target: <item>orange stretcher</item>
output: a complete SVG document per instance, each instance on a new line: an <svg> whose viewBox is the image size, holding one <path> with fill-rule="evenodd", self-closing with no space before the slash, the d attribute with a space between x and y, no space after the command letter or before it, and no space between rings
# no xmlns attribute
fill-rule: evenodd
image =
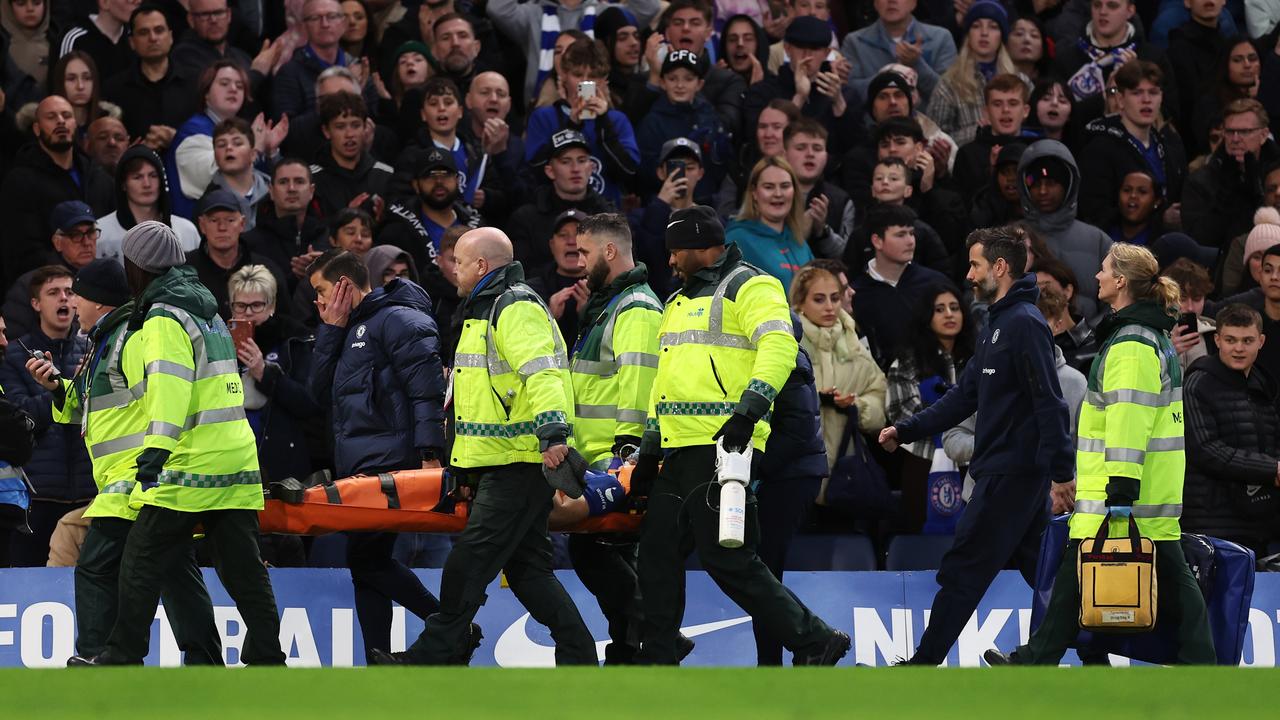
<svg viewBox="0 0 1280 720"><path fill-rule="evenodd" d="M461 532L466 524L469 510L467 502L453 500L448 496L453 487L446 471L438 468L387 473L374 476L359 475L318 484L303 490L300 502L288 502L268 497L259 516L260 532L302 535L319 535L343 531L367 531L420 532L450 534ZM642 515L629 513L609 513L601 516L587 518L565 531L587 533L638 533ZM619 471L619 481L629 490L630 466Z"/></svg>

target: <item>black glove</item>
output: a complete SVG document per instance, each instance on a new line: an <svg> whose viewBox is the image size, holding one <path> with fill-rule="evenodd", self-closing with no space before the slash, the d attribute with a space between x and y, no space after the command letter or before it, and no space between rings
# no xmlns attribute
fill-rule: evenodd
<svg viewBox="0 0 1280 720"><path fill-rule="evenodd" d="M1107 495L1106 506L1133 506L1140 494L1140 481L1131 477L1111 476L1108 484L1105 489Z"/></svg>
<svg viewBox="0 0 1280 720"><path fill-rule="evenodd" d="M725 449L731 452L741 452L749 446L751 442L755 423L744 415L734 413L713 437L713 441L723 438Z"/></svg>
<svg viewBox="0 0 1280 720"><path fill-rule="evenodd" d="M614 457L622 457L623 461L627 459L620 454L624 447L630 446L638 450L641 443L641 438L633 436L621 435L615 437L615 441L611 450Z"/></svg>
<svg viewBox="0 0 1280 720"><path fill-rule="evenodd" d="M631 507L635 507L635 501L641 498L646 498L650 495L659 472L659 456L643 454L638 457L636 464L633 468L630 477L630 487L628 493L628 501Z"/></svg>

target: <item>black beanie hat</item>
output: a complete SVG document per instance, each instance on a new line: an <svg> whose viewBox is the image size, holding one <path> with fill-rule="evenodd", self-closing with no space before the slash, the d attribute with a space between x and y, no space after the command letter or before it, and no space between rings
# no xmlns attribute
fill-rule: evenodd
<svg viewBox="0 0 1280 720"><path fill-rule="evenodd" d="M878 94L885 89L892 87L897 89L906 94L909 111L914 112L914 102L913 89L908 82L901 74L891 71L883 71L876 75L869 83L866 96L868 107L873 103Z"/></svg>
<svg viewBox="0 0 1280 720"><path fill-rule="evenodd" d="M711 208L703 205L696 205L689 208L674 211L670 214L665 233L666 246L668 250L691 249L701 249L725 245L724 229L715 211Z"/></svg>
<svg viewBox="0 0 1280 720"><path fill-rule="evenodd" d="M81 268L74 279L72 289L75 294L91 302L111 307L118 307L127 303L131 297L123 268L118 261L108 258L98 258Z"/></svg>

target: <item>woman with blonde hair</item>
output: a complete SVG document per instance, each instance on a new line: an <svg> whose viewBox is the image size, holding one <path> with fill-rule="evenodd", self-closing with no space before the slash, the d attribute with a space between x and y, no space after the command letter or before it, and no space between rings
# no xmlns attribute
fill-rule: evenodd
<svg viewBox="0 0 1280 720"><path fill-rule="evenodd" d="M1160 275L1156 257L1144 247L1116 242L1105 257L1098 275L1098 299L1113 309L1097 330L1102 346L1088 374L1085 400L1079 412L1076 481L1053 485L1054 505L1074 506L1069 537L1043 623L1025 644L1009 655L990 649L984 656L990 664L1057 664L1079 632L1080 594L1076 564L1080 541L1097 536L1105 521L1110 535L1127 535L1129 521L1136 521L1139 535L1154 542L1158 613L1160 626L1176 628L1176 662L1186 664L1215 664L1217 658L1211 638L1204 599L1180 546L1180 524L1185 466L1183 431L1182 374L1169 334L1179 313L1180 291L1176 282Z"/></svg>
<svg viewBox="0 0 1280 720"><path fill-rule="evenodd" d="M808 235L808 219L805 215L805 200L799 191L796 174L784 158L769 156L758 161L751 172L743 204L738 215L731 221L726 230L726 243L737 243L745 261L778 278L785 288L789 287L795 273L815 257L805 241Z"/></svg>
<svg viewBox="0 0 1280 720"><path fill-rule="evenodd" d="M964 14L963 23L965 39L954 62L941 77L928 102L927 115L952 137L958 146L963 146L975 138L978 125L983 115L985 85L997 74L1019 74L1002 40L1009 34L1009 19L1006 9L996 0L976 0Z"/></svg>
<svg viewBox="0 0 1280 720"><path fill-rule="evenodd" d="M844 291L838 278L827 270L807 264L796 275L789 290L790 305L800 317L803 333L799 343L810 356L821 406L821 423L829 469L839 458L839 449L849 429L850 409L856 407L859 432L876 434L885 424L886 378L869 351L859 340L854 319L842 307ZM825 479L817 501L822 504L826 483Z"/></svg>

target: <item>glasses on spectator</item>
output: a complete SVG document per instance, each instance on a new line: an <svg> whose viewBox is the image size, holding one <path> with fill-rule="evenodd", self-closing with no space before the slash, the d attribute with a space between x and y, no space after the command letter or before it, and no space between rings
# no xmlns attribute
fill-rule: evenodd
<svg viewBox="0 0 1280 720"><path fill-rule="evenodd" d="M256 301L251 303L237 302L232 302L231 307L232 311L237 314L251 313L256 314L263 312L267 308L267 303L263 301Z"/></svg>
<svg viewBox="0 0 1280 720"><path fill-rule="evenodd" d="M191 17L197 21L210 21L220 19L228 15L230 11L229 8L222 8L222 9L200 12L191 13Z"/></svg>
<svg viewBox="0 0 1280 720"><path fill-rule="evenodd" d="M96 242L101 232L96 227L88 230L67 232L61 230L57 233L75 243L82 244L90 242Z"/></svg>
<svg viewBox="0 0 1280 720"><path fill-rule="evenodd" d="M1225 137L1234 137L1238 138L1248 136L1263 129L1262 127L1255 127L1251 128L1224 128L1222 132Z"/></svg>
<svg viewBox="0 0 1280 720"><path fill-rule="evenodd" d="M311 24L336 24L344 19L345 15L341 13L327 13L325 14L315 14L304 17L305 22Z"/></svg>

